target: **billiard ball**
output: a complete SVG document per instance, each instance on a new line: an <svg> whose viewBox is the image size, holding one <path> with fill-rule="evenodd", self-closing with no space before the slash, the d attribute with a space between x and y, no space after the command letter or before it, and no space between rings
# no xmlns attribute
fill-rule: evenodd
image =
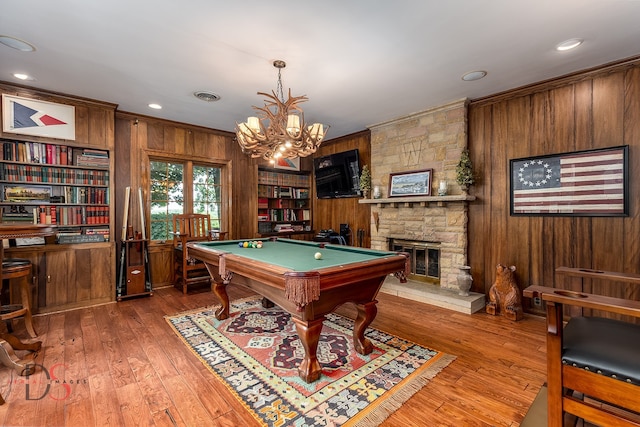
<svg viewBox="0 0 640 427"><path fill-rule="evenodd" d="M322 253L318 252L316 252L314 256L316 260L317 259L318 260L322 258Z"/></svg>
<svg viewBox="0 0 640 427"><path fill-rule="evenodd" d="M243 247L243 242L239 242L238 245L239 247Z"/></svg>
<svg viewBox="0 0 640 427"><path fill-rule="evenodd" d="M249 247L249 243L248 242L244 242L243 245L244 248L248 248Z"/></svg>
<svg viewBox="0 0 640 427"><path fill-rule="evenodd" d="M256 248L261 249L262 247L262 243L258 242L256 246Z"/></svg>

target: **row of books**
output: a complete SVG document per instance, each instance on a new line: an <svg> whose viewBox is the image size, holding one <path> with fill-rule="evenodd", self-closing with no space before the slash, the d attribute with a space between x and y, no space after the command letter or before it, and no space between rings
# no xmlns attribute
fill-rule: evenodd
<svg viewBox="0 0 640 427"><path fill-rule="evenodd" d="M109 167L108 151L84 148L79 148L61 145L43 143L2 140L1 160L54 165L67 165L88 166Z"/></svg>
<svg viewBox="0 0 640 427"><path fill-rule="evenodd" d="M310 210L308 209L297 210L291 209L269 209L258 213L258 221L310 221Z"/></svg>
<svg viewBox="0 0 640 427"><path fill-rule="evenodd" d="M68 243L77 243L100 242L109 241L110 235L109 228L105 227L99 227L97 228L87 228L83 230L73 229L59 229L56 235L57 242L61 244Z"/></svg>
<svg viewBox="0 0 640 427"><path fill-rule="evenodd" d="M264 198L260 197L262 198L258 198L258 209L262 209L277 208L281 209L284 208L294 208L299 209L308 207L308 200L304 199L274 199Z"/></svg>
<svg viewBox="0 0 640 427"><path fill-rule="evenodd" d="M308 188L297 188L285 186L258 185L258 197L277 198L308 199L310 193Z"/></svg>
<svg viewBox="0 0 640 427"><path fill-rule="evenodd" d="M82 225L105 224L109 223L109 206L73 206L69 207L63 206L39 206L39 219L38 223L66 225ZM50 220L48 213L50 213ZM42 222L44 218L45 222Z"/></svg>
<svg viewBox="0 0 640 427"><path fill-rule="evenodd" d="M28 187L4 185L3 201L7 202L26 203L53 203L62 204L66 203L73 204L109 204L109 192L107 188L85 187L65 186L56 188L53 195L50 188Z"/></svg>
<svg viewBox="0 0 640 427"><path fill-rule="evenodd" d="M78 187L66 186L62 188L63 199L60 202L73 203L102 204L109 204L109 192L107 188L85 187Z"/></svg>
<svg viewBox="0 0 640 427"><path fill-rule="evenodd" d="M258 175L258 183L261 184L281 186L302 187L310 187L310 175L282 173L259 170Z"/></svg>
<svg viewBox="0 0 640 427"><path fill-rule="evenodd" d="M109 184L109 171L105 170L91 170L69 169L45 166L6 164L0 166L0 180L29 183L31 182L38 183L76 184L97 185L105 186Z"/></svg>
<svg viewBox="0 0 640 427"><path fill-rule="evenodd" d="M23 222L35 224L68 225L80 225L109 224L109 206L70 206L72 207L49 205L43 205L35 207L22 207L19 212L12 212L4 207L2 215L3 222Z"/></svg>

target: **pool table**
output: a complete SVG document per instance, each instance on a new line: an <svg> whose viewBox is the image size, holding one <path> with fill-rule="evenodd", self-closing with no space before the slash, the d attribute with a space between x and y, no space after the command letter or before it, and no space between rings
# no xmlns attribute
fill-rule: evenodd
<svg viewBox="0 0 640 427"><path fill-rule="evenodd" d="M212 290L221 302L221 307L214 313L218 320L229 318L229 298L225 288L229 284L246 286L264 297L263 304L276 304L291 314L306 355L298 368L299 377L310 384L319 378L321 370L316 354L324 317L343 303L354 303L357 309L353 338L356 351L361 354L369 354L372 350L371 342L364 337L365 330L377 314L375 298L387 275L394 274L402 281L406 281L409 264L408 254L281 238L273 238L262 241L262 248L245 248L238 245L246 240L234 240L190 243L190 256L204 261L213 280ZM323 254L319 260L315 256L317 252Z"/></svg>

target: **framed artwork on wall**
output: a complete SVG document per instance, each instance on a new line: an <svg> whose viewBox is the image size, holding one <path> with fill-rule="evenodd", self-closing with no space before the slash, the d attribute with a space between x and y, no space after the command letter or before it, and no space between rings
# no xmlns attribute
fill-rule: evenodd
<svg viewBox="0 0 640 427"><path fill-rule="evenodd" d="M300 160L299 156L294 158L280 158L276 159L274 166L275 168L296 171L300 171Z"/></svg>
<svg viewBox="0 0 640 427"><path fill-rule="evenodd" d="M628 146L617 147L515 159L510 160L510 212L512 216L533 216L537 215L560 216L629 216L628 160Z"/></svg>
<svg viewBox="0 0 640 427"><path fill-rule="evenodd" d="M60 104L4 94L2 94L2 112L3 132L27 135L56 138L68 140L75 140L75 106Z"/></svg>
<svg viewBox="0 0 640 427"><path fill-rule="evenodd" d="M432 169L422 170L390 174L389 187L389 197L411 196L430 196L431 194Z"/></svg>

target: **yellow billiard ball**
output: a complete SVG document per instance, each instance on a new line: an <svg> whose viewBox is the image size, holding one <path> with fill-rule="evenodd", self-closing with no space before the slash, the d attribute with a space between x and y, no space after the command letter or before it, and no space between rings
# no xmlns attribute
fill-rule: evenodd
<svg viewBox="0 0 640 427"><path fill-rule="evenodd" d="M244 242L243 245L244 248L248 248L249 247L249 243L248 242Z"/></svg>
<svg viewBox="0 0 640 427"><path fill-rule="evenodd" d="M322 258L322 253L318 252L316 252L314 256L316 260L317 259L318 260Z"/></svg>

